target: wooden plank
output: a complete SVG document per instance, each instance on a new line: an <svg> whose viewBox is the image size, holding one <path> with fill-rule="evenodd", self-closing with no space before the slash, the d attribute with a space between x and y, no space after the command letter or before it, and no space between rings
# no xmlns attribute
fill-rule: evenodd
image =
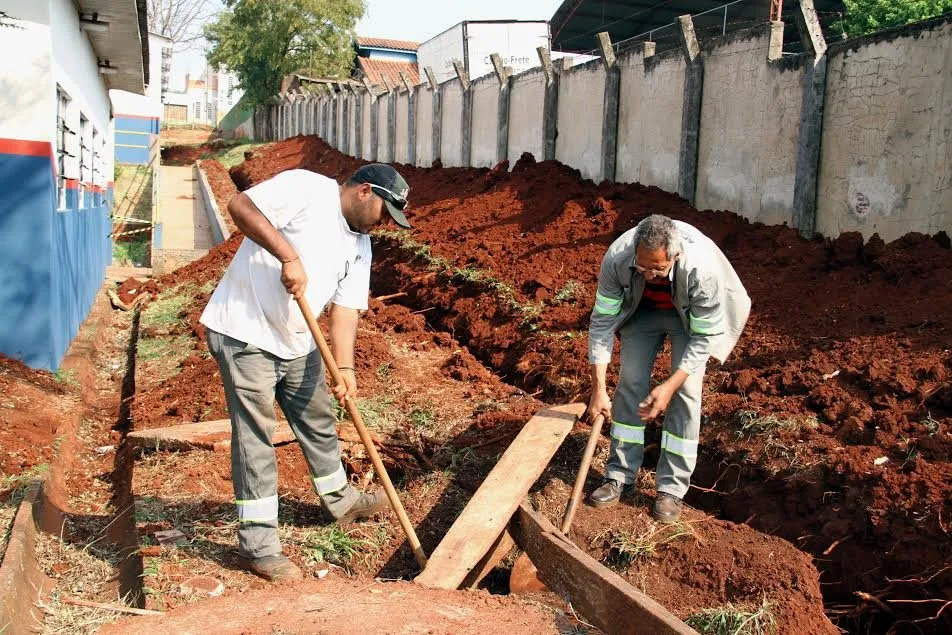
<svg viewBox="0 0 952 635"><path fill-rule="evenodd" d="M508 530L504 530L485 557L472 569L463 582L460 588L471 589L476 588L481 580L491 571L502 562L515 546L515 541L511 534Z"/></svg>
<svg viewBox="0 0 952 635"><path fill-rule="evenodd" d="M681 621L661 605L629 584L623 579L577 547L543 516L532 509L526 500L519 507L517 541L538 569L538 575L548 588L572 604L573 608L589 622L609 635L637 633L641 635L661 634L696 635L695 631Z"/></svg>
<svg viewBox="0 0 952 635"><path fill-rule="evenodd" d="M128 434L129 441L143 448L159 450L178 450L205 449L217 451L230 451L231 429L230 420L225 419L196 423L184 423L180 425L133 431ZM293 442L296 439L287 421L280 420L271 439L273 445ZM351 423L343 423L338 426L338 434L342 442L361 443L360 439ZM379 443L379 439L373 434L374 442Z"/></svg>
<svg viewBox="0 0 952 635"><path fill-rule="evenodd" d="M494 545L530 488L539 477L585 408L585 404L571 404L544 409L529 420L487 477L431 556L425 569L414 581L430 588L457 589Z"/></svg>

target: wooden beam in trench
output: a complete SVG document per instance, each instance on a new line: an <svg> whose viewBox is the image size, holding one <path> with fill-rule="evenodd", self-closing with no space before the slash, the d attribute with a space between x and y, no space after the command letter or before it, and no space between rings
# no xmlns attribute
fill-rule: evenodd
<svg viewBox="0 0 952 635"><path fill-rule="evenodd" d="M424 586L451 590L472 585L491 568L490 564L498 552L503 550L505 539L501 538L510 520L529 490L539 477L585 408L583 403L545 408L529 420L497 463L430 557L426 568L414 581ZM484 560L491 550L490 558Z"/></svg>
<svg viewBox="0 0 952 635"><path fill-rule="evenodd" d="M538 569L538 575L548 588L570 603L575 610L594 626L609 634L670 635L688 635L697 633L651 598L637 590L622 578L577 547L541 514L532 509L528 501L524 501L518 508L516 530L518 543Z"/></svg>

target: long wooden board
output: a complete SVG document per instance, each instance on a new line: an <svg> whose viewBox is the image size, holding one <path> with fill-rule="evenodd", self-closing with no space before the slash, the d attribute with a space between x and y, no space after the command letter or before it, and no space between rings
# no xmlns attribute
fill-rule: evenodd
<svg viewBox="0 0 952 635"><path fill-rule="evenodd" d="M176 450L205 449L217 451L230 451L231 427L230 420L225 419L196 423L185 423L180 425L133 431L128 434L129 441L143 448L159 450ZM294 442L295 437L287 421L280 420L271 438L272 445ZM343 441L353 443L361 443L360 439L351 423L343 423L338 426L338 437ZM372 435L375 442L380 442L376 435Z"/></svg>
<svg viewBox="0 0 952 635"><path fill-rule="evenodd" d="M433 588L458 589L495 544L526 494L542 473L579 416L584 412L585 406L579 403L544 409L529 420L490 473L430 557L426 569L414 580L419 584Z"/></svg>
<svg viewBox="0 0 952 635"><path fill-rule="evenodd" d="M661 605L629 584L623 579L577 547L543 516L532 509L527 500L518 509L518 544L528 555L537 568L539 577L548 588L572 604L573 608L592 624L610 635L637 633L641 635L688 635L697 633Z"/></svg>

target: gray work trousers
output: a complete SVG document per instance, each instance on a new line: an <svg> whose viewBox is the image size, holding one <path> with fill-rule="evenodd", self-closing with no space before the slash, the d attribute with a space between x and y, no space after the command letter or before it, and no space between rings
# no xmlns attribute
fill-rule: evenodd
<svg viewBox="0 0 952 635"><path fill-rule="evenodd" d="M689 341L689 337L676 310L638 310L619 330L621 345L621 366L619 380L613 399L610 454L606 466L606 477L624 484L632 484L643 461L645 424L638 415L638 405L651 392L650 380L655 360L667 336L672 342L672 372L677 368ZM656 475L657 491L683 498L689 489L690 479L696 465L701 415L701 401L704 370L690 376L672 398L664 417L660 455Z"/></svg>
<svg viewBox="0 0 952 635"><path fill-rule="evenodd" d="M244 557L257 558L282 553L277 531L278 524L277 469L274 448L270 440L277 424L274 400L278 401L297 439L310 470L313 484L325 509L334 519L343 516L359 498L359 492L351 485L341 462L335 417L325 383L324 367L318 351L292 360L284 360L254 346L209 329L207 333L208 346L221 371L232 427L231 453L232 475L239 520L239 551Z"/></svg>

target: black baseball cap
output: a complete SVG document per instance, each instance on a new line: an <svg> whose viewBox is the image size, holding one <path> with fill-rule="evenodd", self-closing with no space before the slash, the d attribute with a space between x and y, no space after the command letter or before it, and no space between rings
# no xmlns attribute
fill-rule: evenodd
<svg viewBox="0 0 952 635"><path fill-rule="evenodd" d="M411 227L403 211L407 205L407 196L409 192L409 186L403 177L392 167L386 164L375 163L362 166L354 174L351 179L352 182L369 184L375 193L384 199L388 211L397 224L405 228Z"/></svg>

